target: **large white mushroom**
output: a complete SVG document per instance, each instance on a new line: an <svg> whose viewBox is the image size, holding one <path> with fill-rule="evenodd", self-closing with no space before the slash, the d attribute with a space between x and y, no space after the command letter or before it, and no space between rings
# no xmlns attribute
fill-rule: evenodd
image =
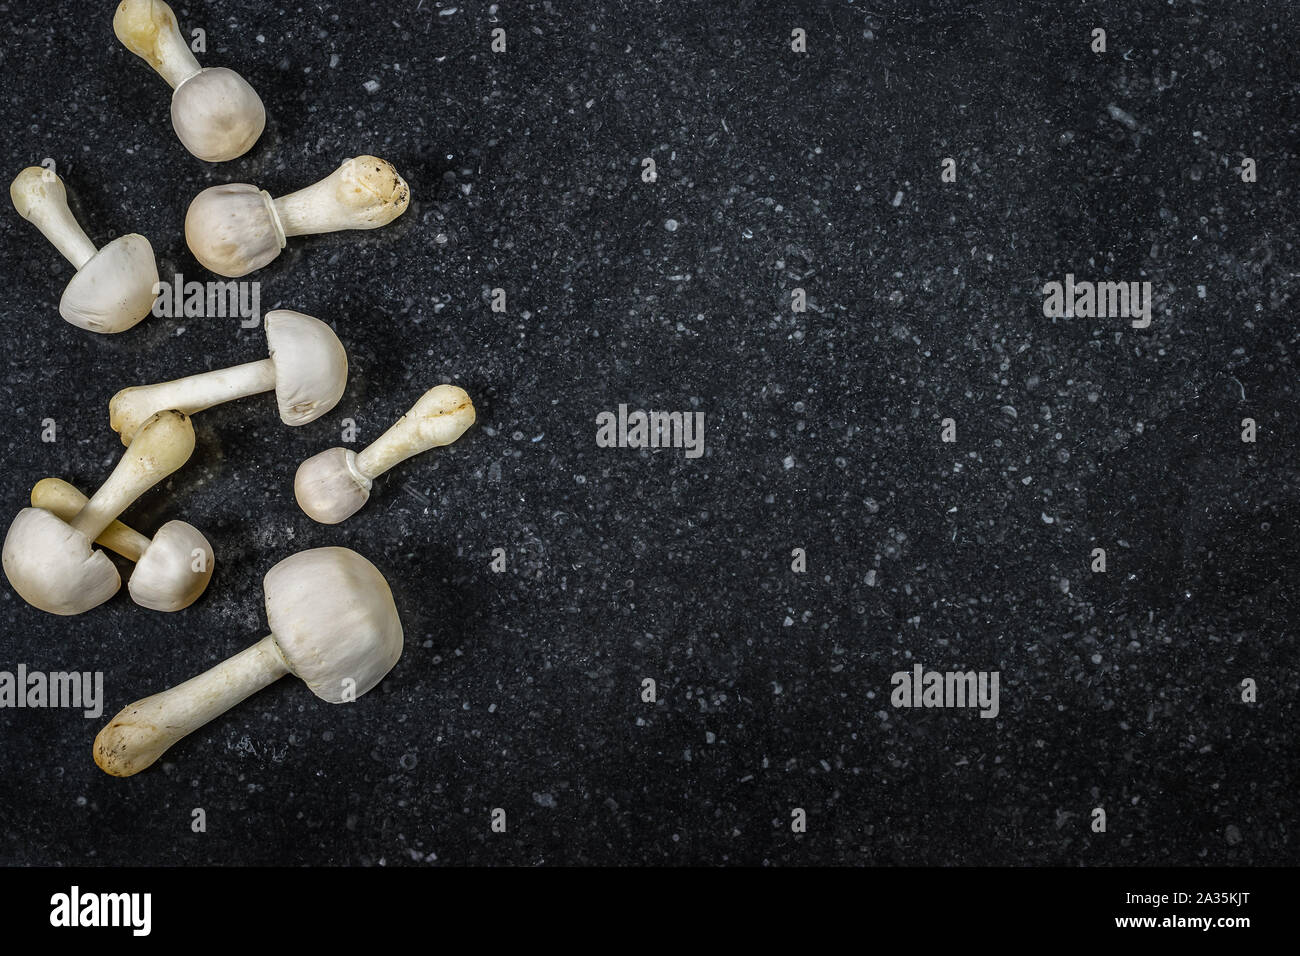
<svg viewBox="0 0 1300 956"><path fill-rule="evenodd" d="M98 250L77 222L68 205L65 184L52 170L32 166L21 171L10 185L11 201L21 217L33 223L77 271L64 290L59 307L61 316L75 326L98 333L117 333L133 327L150 313L158 293L159 277L152 247L146 238L136 233L119 237Z"/></svg>
<svg viewBox="0 0 1300 956"><path fill-rule="evenodd" d="M14 519L3 542L2 567L13 589L28 603L47 612L62 615L82 614L113 597L122 584L115 565L103 552L94 550L91 545L135 499L187 462L196 441L188 416L172 409L155 415L143 424L111 475L70 522L66 522L51 512L33 507L23 509Z"/></svg>
<svg viewBox="0 0 1300 956"><path fill-rule="evenodd" d="M95 542L133 562L137 565L128 580L128 592L137 604L153 610L172 612L188 607L204 592L212 576L215 562L211 545L198 529L184 521L172 520L165 523L151 539L115 519L97 538ZM74 486L58 478L44 478L34 486L31 493L31 506L48 511L66 522L72 521L88 502L87 497Z"/></svg>
<svg viewBox="0 0 1300 956"><path fill-rule="evenodd" d="M292 310L274 310L265 314L264 325L270 357L259 361L197 374L164 383L122 389L110 401L110 426L120 434L124 443L129 443L143 421L160 409L178 409L190 415L221 403L274 389L282 422L292 426L307 425L336 406L346 386L348 365L346 352L333 330L319 319Z"/></svg>
<svg viewBox="0 0 1300 956"><path fill-rule="evenodd" d="M279 255L288 237L345 230L369 230L391 223L409 206L409 187L390 162L368 155L347 160L329 176L311 186L278 199L250 184L217 185L200 192L190 204L185 221L186 242L197 260L207 269L227 277L239 277L266 265Z"/></svg>
<svg viewBox="0 0 1300 956"><path fill-rule="evenodd" d="M95 763L109 775L128 777L150 766L172 745L257 691L289 673L300 677L315 695L332 704L352 701L374 687L396 663L403 648L402 626L388 584L380 572L366 558L346 548L332 547L302 551L276 564L264 578L265 601L271 633L257 643L189 681L124 707L96 737L93 750Z"/></svg>
<svg viewBox="0 0 1300 956"><path fill-rule="evenodd" d="M185 148L198 158L214 163L234 159L246 153L263 133L266 120L265 109L257 93L238 73L226 68L201 68L181 33L174 12L163 0L122 0L113 18L114 33L127 49L147 62L172 87L171 118L175 132Z"/></svg>
<svg viewBox="0 0 1300 956"><path fill-rule="evenodd" d="M336 524L351 516L366 503L374 479L405 459L429 449L451 444L475 422L475 410L468 394L459 387L443 384L430 390L395 424L377 440L359 453L339 447L328 449L301 463L294 478L295 497L304 512L319 523Z"/></svg>

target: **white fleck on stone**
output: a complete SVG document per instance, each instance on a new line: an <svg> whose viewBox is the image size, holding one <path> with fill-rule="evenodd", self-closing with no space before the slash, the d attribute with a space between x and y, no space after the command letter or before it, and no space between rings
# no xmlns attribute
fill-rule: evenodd
<svg viewBox="0 0 1300 956"><path fill-rule="evenodd" d="M1131 114L1115 105L1111 104L1107 108L1108 113L1111 118L1131 131L1136 131L1138 127L1138 122Z"/></svg>
<svg viewBox="0 0 1300 956"><path fill-rule="evenodd" d="M368 79L363 85L363 87L367 92L372 94L376 92L380 89L380 83L374 79Z"/></svg>
<svg viewBox="0 0 1300 956"><path fill-rule="evenodd" d="M784 470L789 470L795 468L795 460L793 456L787 456L782 462Z"/></svg>
<svg viewBox="0 0 1300 956"><path fill-rule="evenodd" d="M664 224L665 229L670 232L675 232L678 227L678 222L674 219L667 219Z"/></svg>

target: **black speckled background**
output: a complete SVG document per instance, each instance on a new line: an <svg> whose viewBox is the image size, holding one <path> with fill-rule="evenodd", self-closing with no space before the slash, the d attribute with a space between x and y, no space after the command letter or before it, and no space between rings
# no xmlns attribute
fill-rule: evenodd
<svg viewBox="0 0 1300 956"><path fill-rule="evenodd" d="M298 239L260 273L262 308L291 307L329 320L349 350L352 377L339 408L306 428L283 427L266 395L199 414L195 459L125 515L145 532L180 517L206 531L220 564L205 598L174 616L138 609L125 594L72 620L43 615L0 587L0 669L103 670L106 701L99 721L68 710L0 710L0 861L8 864L813 863L1295 864L1299 475L1297 471L1297 30L1289 3L1131 3L1124 6L932 3L375 3L249 4L218 0L175 6L183 28L208 31L203 64L234 67L258 89L270 113L266 134L245 158L213 167L186 154L169 129L167 86L112 37L112 3L3 3L4 170L55 159L78 217L97 244L134 230L151 238L163 275L207 280L181 235L188 200L214 182L251 182L283 195L365 152L391 159L412 186L411 209L384 230ZM14 514L45 474L95 488L122 452L106 404L118 388L264 358L264 336L229 319L151 319L115 338L78 331L56 313L71 266L7 205L0 217L5 416L2 502ZM264 635L261 576L285 555L326 544L354 547L385 571L406 625L406 652L387 680L353 706L328 706L289 677L192 735L141 776L112 780L91 763L93 734L124 704L192 676ZM379 481L365 511L339 527L316 526L295 507L291 483L297 462L338 442L343 417L371 440L428 388L447 380L472 394L480 423L455 445L412 460ZM914 665L1001 671L1001 716L891 708L889 676ZM1067 274L1153 283L1157 313L1145 332L1120 319L1045 319L1040 287ZM707 455L596 448L594 417L617 406L705 412ZM1089 573L1090 550L1107 548L1109 573ZM1092 27L1108 30L1108 53L1089 52ZM794 26L809 31L808 54L789 51ZM659 704L639 701L642 678L658 681ZM1241 157L1257 159L1258 182L1240 182ZM789 832L793 807L808 811L808 833ZM957 444L938 441L943 417L958 422ZM1239 441L1242 418L1257 419L1258 443ZM808 573L790 572L793 547L807 548ZM959 160L958 183L938 179L946 156ZM488 52L495 26L507 29L507 53ZM507 289L508 312L489 310L491 288ZM489 832L492 808L507 810L507 833ZM1258 703L1240 702L1243 678L1259 682ZM1108 833L1089 830L1095 806L1107 809ZM807 289L808 312L791 312L792 288ZM58 420L58 442L40 442L44 418ZM658 182L641 182L642 158L655 158ZM508 552L506 574L488 567L496 547Z"/></svg>

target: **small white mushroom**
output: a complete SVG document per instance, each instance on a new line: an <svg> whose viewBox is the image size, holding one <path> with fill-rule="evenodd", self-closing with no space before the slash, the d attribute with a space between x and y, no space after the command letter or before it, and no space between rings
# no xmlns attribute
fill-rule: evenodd
<svg viewBox="0 0 1300 956"><path fill-rule="evenodd" d="M173 10L161 0L122 0L113 19L114 32L126 48L147 62L172 87L171 118L175 132L185 148L198 158L215 163L237 158L249 150L263 132L266 120L265 109L257 93L238 73L226 68L201 68L181 33Z"/></svg>
<svg viewBox="0 0 1300 956"><path fill-rule="evenodd" d="M376 441L359 453L339 447L329 449L301 462L295 477L295 496L301 508L308 516L321 523L336 524L351 516L366 503L374 479L405 459L428 449L451 444L475 422L475 411L470 398L464 390L452 385L439 385L423 395L405 415Z"/></svg>
<svg viewBox="0 0 1300 956"><path fill-rule="evenodd" d="M346 548L332 547L302 551L276 564L264 578L265 601L271 634L202 674L175 687L125 706L96 737L93 750L95 763L109 775L128 777L152 765L169 747L262 688L289 673L301 678L318 697L333 704L352 701L374 687L397 662L403 647L402 626L388 584L380 572L366 558Z"/></svg>
<svg viewBox="0 0 1300 956"><path fill-rule="evenodd" d="M110 476L72 520L65 522L51 512L31 507L23 509L14 519L5 538L2 555L3 569L11 585L29 604L53 614L72 615L88 611L112 597L120 587L120 577L111 559L91 546L110 524L143 493L179 468L191 456L196 438L188 416L170 409L157 414L145 422Z"/></svg>
<svg viewBox="0 0 1300 956"><path fill-rule="evenodd" d="M198 529L183 521L170 520L160 528L152 540L115 519L96 539L97 543L134 562L136 566L128 581L128 592L137 604L153 610L172 612L188 607L202 594L212 577L215 560L210 544ZM44 478L34 486L31 493L31 506L51 512L64 521L72 521L88 502L86 496L72 485L57 478Z"/></svg>
<svg viewBox="0 0 1300 956"><path fill-rule="evenodd" d="M185 237L190 250L205 268L228 277L239 277L267 265L280 254L287 237L345 230L370 230L390 223L409 206L409 188L390 162L371 156L361 156L347 160L331 175L309 187L278 199L250 184L227 184L210 187L199 193L190 204L185 221Z"/></svg>
<svg viewBox="0 0 1300 956"><path fill-rule="evenodd" d="M348 367L346 351L331 328L319 319L292 310L274 310L265 314L264 325L270 357L259 361L198 374L163 383L125 388L110 399L110 426L120 434L124 443L129 443L143 421L160 409L177 409L190 415L224 402L274 389L282 422L292 426L306 425L336 406L346 386Z"/></svg>
<svg viewBox="0 0 1300 956"><path fill-rule="evenodd" d="M11 182L10 195L14 207L23 218L33 223L77 271L64 290L59 307L62 317L75 326L98 333L117 333L133 327L150 313L158 293L159 277L152 247L146 238L137 234L123 235L98 250L77 222L68 206L64 183L53 171L39 167L27 167Z"/></svg>

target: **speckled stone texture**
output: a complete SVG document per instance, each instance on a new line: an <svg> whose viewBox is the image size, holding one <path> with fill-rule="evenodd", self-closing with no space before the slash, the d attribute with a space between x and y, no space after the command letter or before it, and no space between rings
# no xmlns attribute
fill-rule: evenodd
<svg viewBox="0 0 1300 956"><path fill-rule="evenodd" d="M365 152L390 159L412 186L412 207L388 228L295 240L257 279L262 303L322 316L348 346L352 375L340 407L313 425L286 428L266 395L199 414L194 460L126 514L146 532L175 516L204 529L220 562L207 595L174 616L137 609L125 594L72 620L41 614L0 586L0 669L103 671L106 701L98 721L68 710L1 710L0 861L10 864L1296 863L1297 458L1297 34L1291 9L1269 3L1089 5L792 3L375 3L264 5L215 0L176 6L183 27L207 30L206 64L236 68L263 96L269 126L248 156L214 167L187 155L170 131L167 86L112 37L112 3L8 3L2 47L5 171L54 158L79 217L96 243L133 230L151 238L164 275L210 280L184 245L182 221L191 196L217 182L251 182L283 195ZM118 388L264 358L264 336L231 318L152 318L116 338L75 330L56 313L71 267L7 206L0 216L6 407L2 503L13 514L45 474L93 489L122 453L106 405ZM354 705L329 706L289 677L192 735L141 776L113 780L91 763L91 739L121 706L203 670L265 634L261 577L300 548L352 546L386 573L406 627L406 652L385 682ZM474 397L479 423L455 445L409 461L378 481L366 510L342 526L317 526L295 507L291 483L298 462L339 442L344 418L355 419L359 449L437 382L456 382ZM891 707L891 675L914 666L1000 671L1001 715ZM595 416L618 407L704 412L707 454L596 447ZM1065 278L1152 282L1156 313L1145 331L1120 318L1045 318L1042 285ZM940 182L942 158L957 159L957 183ZM1109 34L1105 55L1088 49L1096 26ZM790 51L793 28L807 30L808 53ZM507 810L507 832L490 832L492 808ZM641 702L642 679L657 681L658 704ZM792 809L807 811L808 833L791 833ZM1088 570L1096 546L1109 556L1105 575ZM507 52L489 52L493 28L506 29ZM791 572L792 549L807 549L807 573ZM1258 682L1258 702L1241 702L1242 679ZM1257 443L1239 439L1245 417L1258 422ZM1258 162L1257 183L1238 175L1245 156ZM57 420L57 442L39 440L43 419ZM957 442L940 442L942 419L955 420Z"/></svg>

